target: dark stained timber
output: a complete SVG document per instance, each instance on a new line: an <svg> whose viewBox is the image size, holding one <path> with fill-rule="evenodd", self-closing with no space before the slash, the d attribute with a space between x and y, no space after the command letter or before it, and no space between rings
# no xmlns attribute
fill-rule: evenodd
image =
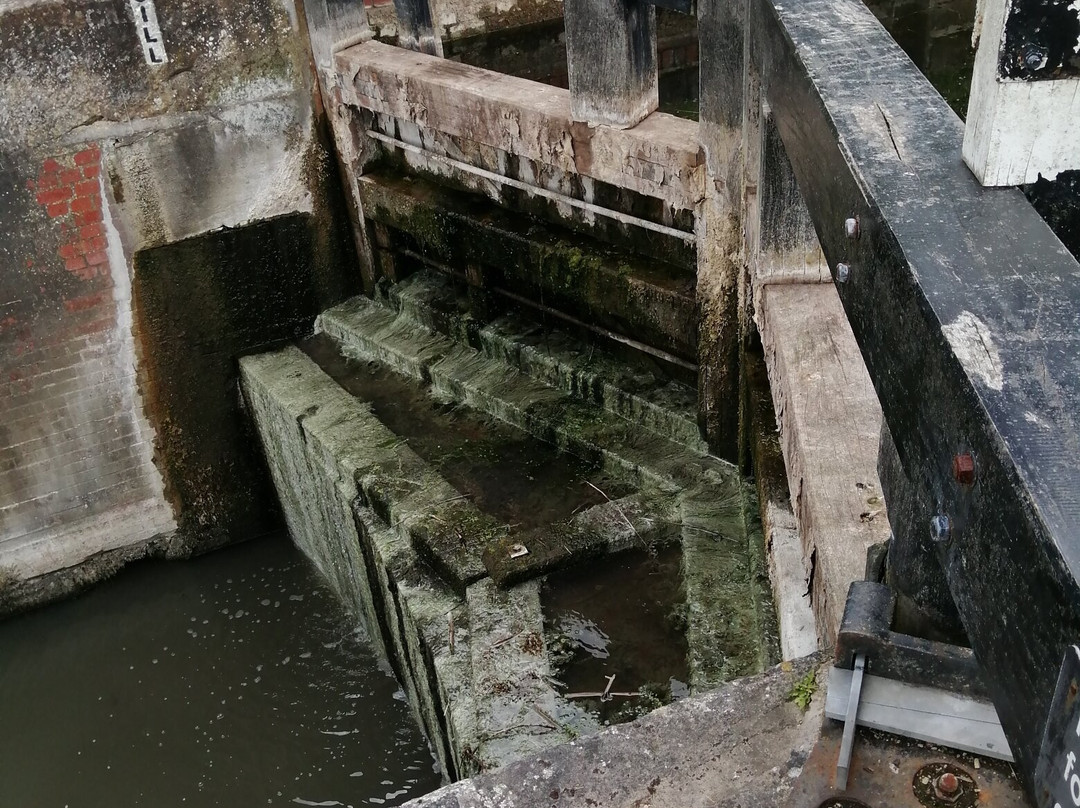
<svg viewBox="0 0 1080 808"><path fill-rule="evenodd" d="M768 102L830 266L848 265L847 279L837 286L892 432L911 496L934 507L916 516L930 534L961 618L1030 791L1063 652L1080 634L1080 268L1017 189L983 189L961 161L962 123L859 0L749 1L749 32L757 52ZM969 483L956 480L954 457L970 453L976 467ZM858 216L858 238L845 235L845 219Z"/></svg>

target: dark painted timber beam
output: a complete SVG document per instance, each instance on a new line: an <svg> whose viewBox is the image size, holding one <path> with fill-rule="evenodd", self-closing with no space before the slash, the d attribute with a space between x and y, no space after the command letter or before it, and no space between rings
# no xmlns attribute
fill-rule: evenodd
<svg viewBox="0 0 1080 808"><path fill-rule="evenodd" d="M769 105L878 394L903 469L918 501L933 504L918 515L927 547L936 554L1030 792L1064 650L1080 635L1080 268L1017 189L983 189L961 160L963 125L862 3L856 0L749 0L748 36L752 37Z"/></svg>
<svg viewBox="0 0 1080 808"><path fill-rule="evenodd" d="M398 35L398 45L403 48L442 57L442 41L435 31L430 0L393 0L399 28Z"/></svg>

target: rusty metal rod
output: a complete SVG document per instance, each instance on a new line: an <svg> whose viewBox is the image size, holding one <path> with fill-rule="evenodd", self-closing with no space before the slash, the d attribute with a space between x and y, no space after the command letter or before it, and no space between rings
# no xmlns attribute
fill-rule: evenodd
<svg viewBox="0 0 1080 808"><path fill-rule="evenodd" d="M613 219L621 223L639 227L678 239L691 244L696 243L696 234L674 228L587 202L498 174L464 162L429 151L374 130L368 128L367 135L378 141L409 152L421 155L435 162L441 163L484 178L490 181L505 185L581 209L600 216Z"/></svg>

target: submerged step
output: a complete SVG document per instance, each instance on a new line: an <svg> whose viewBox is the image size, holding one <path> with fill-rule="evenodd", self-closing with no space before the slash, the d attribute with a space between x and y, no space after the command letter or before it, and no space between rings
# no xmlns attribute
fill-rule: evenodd
<svg viewBox="0 0 1080 808"><path fill-rule="evenodd" d="M412 319L360 296L324 312L317 321L317 329L334 338L348 356L380 362L401 373L431 384L442 396L461 402L584 457L603 456L643 483L669 488L720 485L738 477L736 470L729 464L685 446L647 428L645 424L629 420L518 371L448 337L429 331Z"/></svg>
<svg viewBox="0 0 1080 808"><path fill-rule="evenodd" d="M386 303L399 313L431 330L483 350L489 356L566 393L625 418L704 455L708 450L697 423L696 387L668 377L664 371L632 349L614 353L611 347L583 343L581 339L517 313L504 314L486 322L478 322L450 277L432 270L421 271L389 287L385 294Z"/></svg>
<svg viewBox="0 0 1080 808"><path fill-rule="evenodd" d="M302 350L347 391L369 405L376 417L475 506L509 527L531 529L572 518L578 511L631 492L626 483L604 472L600 464L565 453L503 423L450 402L434 399L424 387L377 364L350 359L341 354L337 343L325 334L318 334L299 344Z"/></svg>

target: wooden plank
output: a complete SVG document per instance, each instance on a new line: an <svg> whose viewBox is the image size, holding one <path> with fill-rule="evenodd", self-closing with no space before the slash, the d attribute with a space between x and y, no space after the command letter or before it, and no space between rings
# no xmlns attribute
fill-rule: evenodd
<svg viewBox="0 0 1080 808"><path fill-rule="evenodd" d="M1014 760L995 708L992 704L945 691L865 674L856 719L858 725L902 735L907 737L1009 762ZM826 717L842 721L846 717L849 693L853 674L851 670L833 667L830 671L825 708Z"/></svg>
<svg viewBox="0 0 1080 808"><path fill-rule="evenodd" d="M793 507L803 542L804 557L810 560L811 601L823 646L833 645L840 624L850 581L864 577L866 548L887 539L890 531L876 473L881 409L835 289L827 284L801 285L767 285L762 291L758 320L781 437Z"/></svg>
<svg viewBox="0 0 1080 808"><path fill-rule="evenodd" d="M1080 40L1075 32L1080 28L1080 4L1057 3L1055 8L1037 12L1038 0L983 0L980 4L981 21L976 21L977 50L963 144L963 158L984 186L1005 186L1034 182L1041 176L1052 180L1061 171L1080 168L1080 77L1068 69L1080 53ZM1049 39L1065 35L1071 40L1063 49ZM1023 22L1030 27L1025 31L1015 30ZM1035 13L1033 20L1024 14L1025 8ZM1054 79L1042 74L1049 66ZM1065 15L1058 19L1047 18L1046 11L1053 16Z"/></svg>
<svg viewBox="0 0 1080 808"><path fill-rule="evenodd" d="M343 82L343 102L483 144L666 201L678 209L691 211L704 194L703 163L696 122L655 112L630 130L572 122L569 91L371 41L339 52L335 64Z"/></svg>

